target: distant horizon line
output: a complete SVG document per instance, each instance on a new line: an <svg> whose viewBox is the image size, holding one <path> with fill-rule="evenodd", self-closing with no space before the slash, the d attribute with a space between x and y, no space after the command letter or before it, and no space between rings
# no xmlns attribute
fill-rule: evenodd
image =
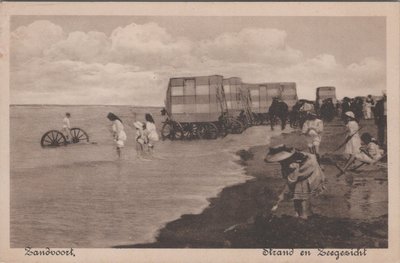
<svg viewBox="0 0 400 263"><path fill-rule="evenodd" d="M15 103L11 103L8 105L13 106L121 106L140 107L150 107L154 108L165 107L163 106L141 106L137 105L121 104L40 104L26 103L28 104Z"/></svg>

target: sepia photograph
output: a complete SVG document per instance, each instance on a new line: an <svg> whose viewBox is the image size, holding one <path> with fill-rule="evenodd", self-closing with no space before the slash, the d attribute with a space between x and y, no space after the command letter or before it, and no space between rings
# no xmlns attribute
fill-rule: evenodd
<svg viewBox="0 0 400 263"><path fill-rule="evenodd" d="M8 71L7 84L9 101L1 115L8 124L8 137L2 135L9 147L7 170L2 168L2 175L7 177L7 215L9 236L5 247L21 250L24 256L79 254L80 249L103 249L119 252L166 248L173 249L256 249L259 256L289 256L299 249L319 249L319 256L327 249L346 249L347 260L361 260L372 249L379 253L392 248L391 220L391 206L398 207L398 122L389 122L399 115L398 85L392 85L392 63L389 19L384 15L282 15L239 14L233 5L223 14L224 3L216 11L207 13L193 11L180 15L167 5L166 14L129 12L85 13L18 12L6 14L8 28L2 27L7 32L8 50ZM393 190L395 199L388 198Z"/></svg>

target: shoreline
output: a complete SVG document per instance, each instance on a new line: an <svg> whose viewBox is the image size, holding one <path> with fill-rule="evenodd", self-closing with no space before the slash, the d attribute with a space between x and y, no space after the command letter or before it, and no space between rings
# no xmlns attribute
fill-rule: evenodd
<svg viewBox="0 0 400 263"><path fill-rule="evenodd" d="M342 138L335 138L327 140L321 150L323 163L328 182L328 193L316 198L313 202L315 214L306 221L301 221L293 217L292 205L289 201L283 202L276 212L272 214L269 210L274 204L280 189L284 186L284 182L281 178L279 165L270 164L265 165L263 158L268 146L255 146L236 152L240 158L237 162L244 166L246 174L252 178L238 184L226 187L215 197L208 199L209 205L199 214L186 214L177 219L166 224L159 231L155 242L149 243L113 246L116 248L262 248L266 247L279 248L351 248L359 247L374 248L388 248L388 228L387 205L385 210L379 210L380 205L372 208L371 213L365 214L356 210L349 195L357 181L357 175L344 176L339 180L334 176L337 171L332 162L340 160L340 156L327 154ZM295 148L301 148L296 131L271 137L270 145L290 142ZM385 172L387 181L387 170L367 173L381 179ZM325 133L335 134L338 125L331 125ZM375 181L371 180L368 184L373 185ZM372 125L369 129L373 132Z"/></svg>

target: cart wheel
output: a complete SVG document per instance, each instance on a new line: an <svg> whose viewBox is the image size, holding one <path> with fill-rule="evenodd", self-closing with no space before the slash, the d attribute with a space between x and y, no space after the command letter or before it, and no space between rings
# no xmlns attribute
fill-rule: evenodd
<svg viewBox="0 0 400 263"><path fill-rule="evenodd" d="M70 132L71 136L71 142L74 143L84 142L83 141L89 142L89 137L87 133L83 130L79 128L71 128Z"/></svg>
<svg viewBox="0 0 400 263"><path fill-rule="evenodd" d="M184 130L182 126L179 122L174 122L173 125L173 139L178 140L182 140L184 137Z"/></svg>
<svg viewBox="0 0 400 263"><path fill-rule="evenodd" d="M242 123L239 121L234 119L230 119L229 122L229 127L230 133L235 134L239 134L243 132L244 131L244 127Z"/></svg>
<svg viewBox="0 0 400 263"><path fill-rule="evenodd" d="M64 135L60 132L56 130L50 130L43 135L41 139L41 146L44 147L55 147L63 145L66 145L66 139Z"/></svg>
<svg viewBox="0 0 400 263"><path fill-rule="evenodd" d="M262 118L261 125L269 125L269 117L268 113L263 113Z"/></svg>
<svg viewBox="0 0 400 263"><path fill-rule="evenodd" d="M183 137L183 129L181 125L179 123L175 122L165 122L161 130L161 135L163 140L167 139L174 140L181 140Z"/></svg>
<svg viewBox="0 0 400 263"><path fill-rule="evenodd" d="M188 140L192 139L191 128L191 124L189 123L180 123L181 129L180 129L182 132L182 138L180 139L184 139ZM178 128L177 130L179 130Z"/></svg>
<svg viewBox="0 0 400 263"><path fill-rule="evenodd" d="M197 131L197 127L196 125L191 123L186 123L188 124L182 124L184 132L184 139L191 140L195 138L195 135Z"/></svg>
<svg viewBox="0 0 400 263"><path fill-rule="evenodd" d="M201 136L203 131L202 130L202 124L196 123L184 123L182 124L183 128L183 133L184 139L191 140L202 138Z"/></svg>
<svg viewBox="0 0 400 263"><path fill-rule="evenodd" d="M253 125L257 126L260 125L261 125L261 114L253 113Z"/></svg>
<svg viewBox="0 0 400 263"><path fill-rule="evenodd" d="M183 140L184 138L184 132L181 130L176 130L173 135L173 139L176 140Z"/></svg>
<svg viewBox="0 0 400 263"><path fill-rule="evenodd" d="M228 133L227 129L224 124L220 123L219 122L217 126L218 128L218 136L222 137L222 138L228 135Z"/></svg>
<svg viewBox="0 0 400 263"><path fill-rule="evenodd" d="M171 126L168 122L165 122L163 125L162 129L161 130L161 134L162 140L168 139L172 139L173 137L173 130Z"/></svg>
<svg viewBox="0 0 400 263"><path fill-rule="evenodd" d="M203 124L199 126L199 137L203 139L215 139L217 138L219 134L219 130L217 126L213 123L211 122L207 122L209 123L203 123Z"/></svg>

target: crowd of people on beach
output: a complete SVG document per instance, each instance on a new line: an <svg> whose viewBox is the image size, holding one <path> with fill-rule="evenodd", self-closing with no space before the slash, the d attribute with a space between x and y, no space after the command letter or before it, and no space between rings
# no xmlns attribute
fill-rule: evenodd
<svg viewBox="0 0 400 263"><path fill-rule="evenodd" d="M385 139L387 120L386 94L384 93L383 98L375 103L371 95L368 95L364 101L360 96L353 99L345 97L342 102L339 102L334 106L332 99L326 99L321 106L317 108L313 103L305 100L299 102L292 109L299 112L305 118L300 124L301 132L301 136L305 136L305 140L308 147L308 152L296 149L283 144L271 147L264 160L269 163L274 162L280 163L282 176L286 182L285 187L279 195L276 205L272 207L271 212L275 211L280 203L286 198L293 200L295 216L306 220L312 213L310 199L314 196L318 195L326 189L326 181L321 161L319 149L322 141L322 135L324 128L324 122L331 122L335 116L339 116L345 125L345 137L344 142L337 147L334 151L335 152L344 146L344 153L346 160L343 167L336 165L340 172L336 177L339 177L352 167L351 169L355 170L366 164L376 164L386 156L385 150L386 146ZM378 140L369 133L365 132L360 136L360 130L364 127L360 127L359 123L361 119L370 120L374 116L377 127ZM281 121L283 131L285 121ZM280 106L283 110L286 107ZM280 104L285 103L280 100ZM272 122L271 130L274 124ZM275 113L276 116L280 115Z"/></svg>

